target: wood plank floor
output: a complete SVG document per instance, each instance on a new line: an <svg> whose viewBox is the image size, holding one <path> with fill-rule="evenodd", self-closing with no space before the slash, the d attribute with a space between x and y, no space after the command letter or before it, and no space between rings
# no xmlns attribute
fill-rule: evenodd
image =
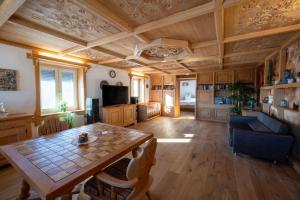
<svg viewBox="0 0 300 200"><path fill-rule="evenodd" d="M243 200L275 200L279 199L286 200L300 200L300 177L290 166L281 164L275 165L269 162L258 160L244 156L237 156L233 155L228 147L227 140L226 125L219 123L202 122L194 120L192 115L185 114L180 118L175 118L159 117L147 122L140 123L132 127L138 129L153 132L159 140L157 155L157 165L153 168L152 173L154 177L154 182L150 191L153 200L221 200L223 199L234 200L238 199ZM13 168L8 168L0 170L0 200L15 199L20 187L20 178ZM80 194L77 199L87 199L86 195Z"/></svg>

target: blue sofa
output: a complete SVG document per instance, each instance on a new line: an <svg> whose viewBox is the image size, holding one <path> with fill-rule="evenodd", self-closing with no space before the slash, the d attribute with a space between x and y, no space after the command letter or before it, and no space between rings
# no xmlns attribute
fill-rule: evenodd
<svg viewBox="0 0 300 200"><path fill-rule="evenodd" d="M289 126L286 124L267 115L263 113L259 113L258 117L248 117L232 115L230 116L229 125L229 143L232 147L234 153L239 153L251 155L251 156L270 160L277 162L277 161L282 162L286 161L293 144L293 136L289 134Z"/></svg>

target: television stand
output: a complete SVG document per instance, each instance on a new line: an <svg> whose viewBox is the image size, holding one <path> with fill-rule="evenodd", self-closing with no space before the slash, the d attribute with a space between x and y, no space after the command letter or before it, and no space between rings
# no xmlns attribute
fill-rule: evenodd
<svg viewBox="0 0 300 200"><path fill-rule="evenodd" d="M115 105L102 107L102 122L105 123L118 126L123 126L123 127L138 123L137 122L136 117L136 104L118 104L120 105Z"/></svg>

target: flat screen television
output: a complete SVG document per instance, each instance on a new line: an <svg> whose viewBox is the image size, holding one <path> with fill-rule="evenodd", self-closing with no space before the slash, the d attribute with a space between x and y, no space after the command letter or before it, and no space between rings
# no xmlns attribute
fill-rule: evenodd
<svg viewBox="0 0 300 200"><path fill-rule="evenodd" d="M107 85L103 85L102 90L103 107L104 106L114 105L123 104L127 104L128 102L128 87L126 86L121 86Z"/></svg>

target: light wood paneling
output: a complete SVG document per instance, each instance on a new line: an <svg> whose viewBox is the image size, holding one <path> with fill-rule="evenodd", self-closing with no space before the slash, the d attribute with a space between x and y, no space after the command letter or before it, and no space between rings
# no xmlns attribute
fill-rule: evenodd
<svg viewBox="0 0 300 200"><path fill-rule="evenodd" d="M235 75L235 81L241 81L247 83L254 83L255 78L255 74L253 69L243 69L241 70L236 70L234 71Z"/></svg>
<svg viewBox="0 0 300 200"><path fill-rule="evenodd" d="M214 81L213 76L213 72L205 72L203 73L198 73L197 78L197 83L200 84L213 84Z"/></svg>
<svg viewBox="0 0 300 200"><path fill-rule="evenodd" d="M232 83L233 81L233 71L217 71L219 72L215 72L215 83Z"/></svg>

